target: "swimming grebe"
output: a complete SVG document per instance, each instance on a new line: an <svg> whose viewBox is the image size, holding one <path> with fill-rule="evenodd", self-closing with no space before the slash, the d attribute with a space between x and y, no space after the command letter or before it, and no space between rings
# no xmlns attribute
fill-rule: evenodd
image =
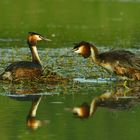
<svg viewBox="0 0 140 140"><path fill-rule="evenodd" d="M74 50L76 53L81 54L84 58L88 58L90 55L92 58L94 63L95 63L100 66L101 66L110 72L112 72L120 76L122 76L128 79L135 80L140 80L140 58L138 57L134 54L128 51L122 50L111 50L103 53L99 53L97 48L93 45L90 43L83 41L75 45Z"/></svg>
<svg viewBox="0 0 140 140"><path fill-rule="evenodd" d="M42 40L51 41L51 40L46 38L39 34L34 32L29 32L28 39L27 37L27 42L31 51L32 57L32 61L23 61L15 62L11 64L6 68L4 73L0 75L0 79L4 80L8 80L23 79L21 78L27 79L31 79L41 76L42 72L42 67L40 59L38 53L37 48L36 46L38 41Z"/></svg>

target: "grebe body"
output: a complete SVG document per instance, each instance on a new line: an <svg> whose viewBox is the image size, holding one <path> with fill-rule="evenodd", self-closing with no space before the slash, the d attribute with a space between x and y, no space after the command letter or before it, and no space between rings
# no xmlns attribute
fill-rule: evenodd
<svg viewBox="0 0 140 140"><path fill-rule="evenodd" d="M37 33L31 32L29 32L29 35L27 39L27 42L31 51L32 57L32 61L23 61L15 62L11 64L5 69L4 73L0 75L0 79L4 80L8 80L23 79L33 79L41 76L43 71L42 70L42 66L38 53L37 48L36 46L38 41L43 40L50 41L50 40L44 37Z"/></svg>
<svg viewBox="0 0 140 140"><path fill-rule="evenodd" d="M2 75L3 80L7 80L22 79L31 79L36 77L36 78L42 75L42 65L28 61L19 61L21 62L17 62L13 63L6 68L4 73Z"/></svg>
<svg viewBox="0 0 140 140"><path fill-rule="evenodd" d="M101 66L107 70L107 71L112 72L120 76L124 77L128 79L135 80L140 80L140 58L138 57L133 53L128 51L122 50L111 50L106 52L100 53L99 53L97 48L93 45L90 43L83 41L75 45L74 50L76 53L81 54L84 58L88 58L90 55L92 58L93 62L100 66Z"/></svg>

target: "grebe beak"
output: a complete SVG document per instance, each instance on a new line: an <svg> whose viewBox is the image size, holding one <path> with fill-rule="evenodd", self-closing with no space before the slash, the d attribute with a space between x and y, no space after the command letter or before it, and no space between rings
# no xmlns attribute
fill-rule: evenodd
<svg viewBox="0 0 140 140"><path fill-rule="evenodd" d="M45 41L52 41L52 40L42 36L40 36L41 39Z"/></svg>
<svg viewBox="0 0 140 140"><path fill-rule="evenodd" d="M73 50L75 52L80 48L74 47Z"/></svg>
<svg viewBox="0 0 140 140"><path fill-rule="evenodd" d="M77 51L77 48L73 48L73 51Z"/></svg>
<svg viewBox="0 0 140 140"><path fill-rule="evenodd" d="M81 54L81 50L78 48L73 48L73 51L78 54Z"/></svg>

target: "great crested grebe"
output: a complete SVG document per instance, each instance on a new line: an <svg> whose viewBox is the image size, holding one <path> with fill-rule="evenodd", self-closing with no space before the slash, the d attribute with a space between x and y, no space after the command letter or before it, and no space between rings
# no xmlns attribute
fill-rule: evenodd
<svg viewBox="0 0 140 140"><path fill-rule="evenodd" d="M38 97L34 97L32 100L32 104L29 112L26 119L27 119L27 126L32 129L35 130L39 127L48 123L48 121L46 120L38 120L36 117L38 107L42 98L42 96Z"/></svg>
<svg viewBox="0 0 140 140"><path fill-rule="evenodd" d="M34 32L29 32L28 39L27 37L27 42L31 51L32 57L32 61L23 61L15 62L11 64L5 69L4 74L3 72L0 76L0 79L5 80L9 80L20 79L24 78L27 79L31 79L41 76L42 72L42 67L40 59L38 53L37 48L36 46L38 41L43 40L47 41L51 41L51 40L46 38L39 34Z"/></svg>
<svg viewBox="0 0 140 140"><path fill-rule="evenodd" d="M140 80L140 58L136 56L136 55L129 51L121 50L111 50L103 53L99 53L97 48L93 45L90 43L83 41L75 45L74 49L75 53L81 54L84 58L88 58L90 55L92 58L93 62L100 66L101 66L110 72L112 72L118 75L131 80Z"/></svg>

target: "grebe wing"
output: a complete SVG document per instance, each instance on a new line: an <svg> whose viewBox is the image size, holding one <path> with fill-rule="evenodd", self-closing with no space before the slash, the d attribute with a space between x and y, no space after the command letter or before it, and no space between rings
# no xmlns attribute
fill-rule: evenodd
<svg viewBox="0 0 140 140"><path fill-rule="evenodd" d="M108 62L113 62L117 60L121 60L126 61L132 57L136 56L135 55L135 54L129 51L121 50L112 50L102 53L100 53L99 56L100 59Z"/></svg>
<svg viewBox="0 0 140 140"><path fill-rule="evenodd" d="M140 58L138 57L133 53L129 51L121 50L113 50L103 53L99 54L99 57L102 61L107 62L111 64L117 65L117 64L122 67L129 68L134 68L138 70L140 70Z"/></svg>
<svg viewBox="0 0 140 140"><path fill-rule="evenodd" d="M6 71L11 71L15 70L19 68L29 68L29 69L37 67L35 68L41 68L43 67L39 64L33 62L27 61L18 61L20 62L15 62L9 65L5 70Z"/></svg>

